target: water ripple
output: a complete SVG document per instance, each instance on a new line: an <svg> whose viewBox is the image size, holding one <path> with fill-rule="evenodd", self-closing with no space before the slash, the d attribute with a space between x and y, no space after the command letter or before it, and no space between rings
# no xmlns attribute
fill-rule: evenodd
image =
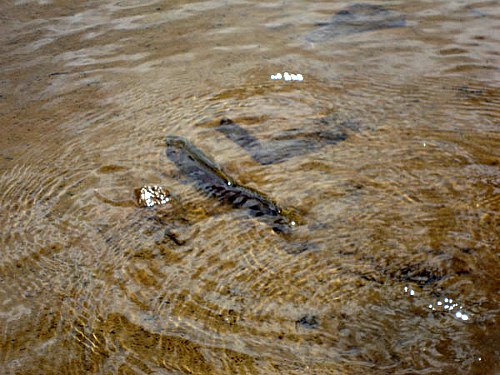
<svg viewBox="0 0 500 375"><path fill-rule="evenodd" d="M126 373L427 373L448 370L460 373L488 373L499 367L495 347L498 332L497 269L499 186L498 122L500 103L496 63L498 41L491 30L499 15L494 2L408 2L391 4L390 9L404 15L406 26L348 33L317 43L306 42L305 35L344 7L342 3L273 3L209 1L203 2L109 1L92 4L42 1L20 1L1 4L0 116L5 136L0 141L0 321L2 325L0 364L7 372ZM239 182L263 191L284 207L294 207L303 221L290 239L276 234L257 219L207 197L187 181L165 155L165 135L185 136ZM169 191L173 200L163 206L139 207L133 190L153 184ZM222 118L231 118L253 143L253 149L219 131ZM303 74L304 81L270 80L272 74L285 71ZM342 134L334 143L323 137Z"/></svg>

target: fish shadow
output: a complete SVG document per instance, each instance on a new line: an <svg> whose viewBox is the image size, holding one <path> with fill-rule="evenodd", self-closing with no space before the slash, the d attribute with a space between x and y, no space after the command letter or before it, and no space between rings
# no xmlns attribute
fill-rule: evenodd
<svg viewBox="0 0 500 375"><path fill-rule="evenodd" d="M378 5L363 3L355 3L337 12L329 21L317 23L317 28L307 34L305 38L308 42L318 43L325 42L335 38L363 32L375 31L384 29L399 28L407 26L406 17L401 13Z"/></svg>
<svg viewBox="0 0 500 375"><path fill-rule="evenodd" d="M284 131L265 141L260 140L247 129L232 120L228 118L222 118L219 125L215 129L242 148L257 162L262 165L267 165L281 163L295 157L302 156L319 150L328 145L333 145L348 139L349 131L359 131L359 124L352 121L340 121L334 116L328 116L315 121L314 126L310 127L306 130L298 128Z"/></svg>

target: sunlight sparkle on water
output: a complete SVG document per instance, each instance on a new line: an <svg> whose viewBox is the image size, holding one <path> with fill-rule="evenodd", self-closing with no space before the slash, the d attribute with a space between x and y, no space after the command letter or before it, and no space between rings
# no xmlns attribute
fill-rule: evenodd
<svg viewBox="0 0 500 375"><path fill-rule="evenodd" d="M404 289L404 293L406 293L410 296L415 296L416 293L415 290L407 286L405 286Z"/></svg>
<svg viewBox="0 0 500 375"><path fill-rule="evenodd" d="M414 296L415 294L415 290L413 290L413 289L406 286L404 288L404 292L409 294L410 296Z"/></svg>
<svg viewBox="0 0 500 375"><path fill-rule="evenodd" d="M470 319L470 315L463 311L461 306L457 303L453 303L453 299L445 297L443 301L437 300L435 304L429 304L428 307L431 311L452 312L456 307L459 311L454 312L452 316L458 320L467 321Z"/></svg>
<svg viewBox="0 0 500 375"><path fill-rule="evenodd" d="M304 79L303 75L299 73L295 74L294 73L284 72L283 75L280 73L274 74L276 75L271 75L271 79L274 80L280 80L282 79L286 81L303 81Z"/></svg>

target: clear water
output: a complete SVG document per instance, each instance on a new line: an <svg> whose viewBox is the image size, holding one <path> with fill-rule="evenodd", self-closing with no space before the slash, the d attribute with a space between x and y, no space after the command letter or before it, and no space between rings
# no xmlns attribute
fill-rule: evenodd
<svg viewBox="0 0 500 375"><path fill-rule="evenodd" d="M499 281L500 120L500 8L497 1L372 1L403 16L405 26L336 30L316 43L307 38L316 27L353 3L293 1L25 1L3 1L0 7L0 364L4 374L182 374L280 374L440 373L487 374L500 371ZM165 135L186 137L239 183L260 190L282 206L295 209L302 218L292 238L282 237L249 213L218 202L197 190L165 155ZM148 209L134 204L134 190L146 185L162 186L173 194L173 204ZM249 151L217 129L222 117L230 118L261 143ZM272 75L286 72L303 75L303 81L270 79ZM323 132L346 135L337 142L322 142ZM289 251L296 241L308 244L302 253ZM261 151L271 158L264 164L254 155Z"/></svg>

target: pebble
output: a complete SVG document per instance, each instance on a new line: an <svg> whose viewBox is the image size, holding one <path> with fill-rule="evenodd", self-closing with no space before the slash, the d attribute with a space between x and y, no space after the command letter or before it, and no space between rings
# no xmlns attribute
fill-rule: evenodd
<svg viewBox="0 0 500 375"><path fill-rule="evenodd" d="M146 207L151 207L159 205L163 205L167 204L170 200L169 191L159 186L144 186L135 191L137 201L139 206Z"/></svg>

